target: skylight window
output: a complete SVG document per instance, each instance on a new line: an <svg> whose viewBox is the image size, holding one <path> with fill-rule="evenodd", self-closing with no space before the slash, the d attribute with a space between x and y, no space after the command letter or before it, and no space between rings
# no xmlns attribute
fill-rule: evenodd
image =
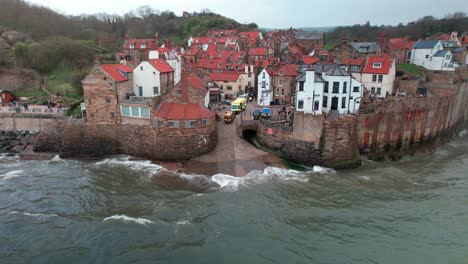
<svg viewBox="0 0 468 264"><path fill-rule="evenodd" d="M382 63L378 62L374 62L373 64L373 68L382 68Z"/></svg>

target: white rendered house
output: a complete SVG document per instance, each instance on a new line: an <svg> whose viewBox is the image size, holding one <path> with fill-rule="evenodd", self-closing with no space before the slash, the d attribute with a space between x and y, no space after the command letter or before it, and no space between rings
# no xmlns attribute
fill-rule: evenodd
<svg viewBox="0 0 468 264"><path fill-rule="evenodd" d="M136 96L141 97L152 97L159 96L165 92L169 89L173 87L173 80L174 70L165 60L161 59L152 59L154 60L145 61L141 62L133 71L134 81L134 92Z"/></svg>
<svg viewBox="0 0 468 264"><path fill-rule="evenodd" d="M457 66L452 63L452 52L443 50L443 43L439 40L425 40L423 41L418 41L412 48L410 56L410 63L426 68L427 70L438 71L454 71Z"/></svg>
<svg viewBox="0 0 468 264"><path fill-rule="evenodd" d="M263 106L269 106L272 101L273 103L273 89L270 87L272 86L271 79L271 73L273 73L266 68L264 68L260 73L258 76L257 91L257 101L258 105Z"/></svg>
<svg viewBox="0 0 468 264"><path fill-rule="evenodd" d="M363 93L363 85L352 77L352 75L344 70L337 64L330 64L328 65L316 65L314 69L306 71L297 77L296 98L295 106L297 111L319 115L323 113L328 113L333 110L341 114L355 114L358 112Z"/></svg>

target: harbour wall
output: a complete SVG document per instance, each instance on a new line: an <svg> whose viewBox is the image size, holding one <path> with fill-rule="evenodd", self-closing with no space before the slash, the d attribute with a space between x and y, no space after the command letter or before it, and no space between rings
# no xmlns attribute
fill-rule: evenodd
<svg viewBox="0 0 468 264"><path fill-rule="evenodd" d="M267 121L259 121L257 131L258 142L263 146L281 153L287 159L307 165L322 165L337 168L346 168L360 166L360 155L365 155L371 158L379 159L389 155L403 155L423 145L432 144L442 139L449 139L454 133L459 131L468 117L468 85L440 84L427 83L423 85L428 89L429 93L427 97L411 97L391 99L364 104L358 116L342 116L338 118L328 118L322 115L316 116L299 112L294 115L294 127Z"/></svg>

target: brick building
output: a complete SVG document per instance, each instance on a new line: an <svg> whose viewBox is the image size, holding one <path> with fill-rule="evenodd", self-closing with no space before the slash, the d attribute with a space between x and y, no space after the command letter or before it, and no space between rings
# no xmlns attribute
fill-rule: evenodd
<svg viewBox="0 0 468 264"><path fill-rule="evenodd" d="M275 104L289 104L293 103L296 89L296 78L298 74L297 70L299 66L291 64L285 64L278 69L272 73L272 87L274 95L273 98Z"/></svg>
<svg viewBox="0 0 468 264"><path fill-rule="evenodd" d="M101 65L97 62L94 66L91 71L82 82L85 101L87 121L91 123L119 123L121 120L121 116L119 106L119 100L123 100L133 91L132 86L132 69L126 65L116 64L107 64Z"/></svg>
<svg viewBox="0 0 468 264"><path fill-rule="evenodd" d="M158 38L158 33L156 33L154 39L130 39L127 34L123 47L123 52L125 55L125 60L131 65L135 66L139 64L142 60L148 60L148 54L150 50L155 50L159 47Z"/></svg>

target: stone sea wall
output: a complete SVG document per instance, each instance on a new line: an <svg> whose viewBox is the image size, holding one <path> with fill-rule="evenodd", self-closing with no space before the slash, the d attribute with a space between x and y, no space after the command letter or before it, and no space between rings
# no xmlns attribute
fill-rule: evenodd
<svg viewBox="0 0 468 264"><path fill-rule="evenodd" d="M287 127L283 128L279 125L267 122L259 122L257 130L257 137L261 145L279 152L287 159L306 165L322 165L335 168L347 168L359 166L361 154L374 158L381 158L388 154L395 155L401 155L425 143L431 143L441 139L449 138L453 132L457 132L468 119L468 84L459 85L427 83L423 86L429 89L429 96L419 98L411 97L377 102L365 105L358 116L345 116L335 119L328 119L323 116L314 116L310 114L296 113L293 131Z"/></svg>
<svg viewBox="0 0 468 264"><path fill-rule="evenodd" d="M87 123L67 123L44 131L39 135L34 146L34 151L41 152L48 152L53 151L58 152L61 157L66 158L98 158L110 155L124 154L156 160L165 161L175 161L188 159L205 154L213 150L217 142L217 138L216 131L212 125L203 129L198 129L192 133L163 132L148 125L93 124Z"/></svg>
<svg viewBox="0 0 468 264"><path fill-rule="evenodd" d="M49 128L54 127L58 124L63 122L64 118L63 116L59 116L39 114L33 114L11 113L0 113L0 131L28 131L39 132Z"/></svg>
<svg viewBox="0 0 468 264"><path fill-rule="evenodd" d="M468 118L468 87L466 84L460 87L449 85L443 85L447 88L430 87L430 92L433 96L418 98L405 98L375 106L373 110L360 114L357 121L358 141L360 152L374 156L383 155L390 152L399 152L414 148L421 143L432 142L448 136L452 132L456 132ZM431 86L429 83L424 86ZM367 110L363 108L363 113Z"/></svg>

